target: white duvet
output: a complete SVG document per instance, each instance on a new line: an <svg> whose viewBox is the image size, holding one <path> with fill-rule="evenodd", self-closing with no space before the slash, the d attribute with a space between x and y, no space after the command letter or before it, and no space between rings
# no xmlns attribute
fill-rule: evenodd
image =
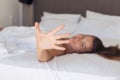
<svg viewBox="0 0 120 80"><path fill-rule="evenodd" d="M57 57L56 57L52 60L48 62L43 63L38 61L36 58L35 49L36 49L35 42L35 32L34 27L7 27L9 28L5 28L2 32L0 32L0 73L0 79L3 80L46 80L120 80L120 62L109 60L106 59L99 56L95 54L82 54L80 55L75 53L73 54L68 54L63 56ZM112 44L120 43L120 40L109 39L112 41L108 41L107 39L103 39L103 43L104 42L106 46ZM43 30L45 30L44 27Z"/></svg>

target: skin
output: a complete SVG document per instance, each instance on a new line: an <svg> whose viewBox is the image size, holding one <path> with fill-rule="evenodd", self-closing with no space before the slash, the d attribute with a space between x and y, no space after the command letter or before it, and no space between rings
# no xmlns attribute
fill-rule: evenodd
<svg viewBox="0 0 120 80"><path fill-rule="evenodd" d="M80 53L84 52L88 52L92 50L93 44L93 40L94 38L92 36L83 34L78 34L69 39L70 41L70 45L74 51Z"/></svg>
<svg viewBox="0 0 120 80"><path fill-rule="evenodd" d="M71 38L69 33L59 35L55 35L55 33L56 33L62 29L63 29L63 27L65 26L61 25L58 27L47 33L45 33L41 32L39 24L36 21L35 25L36 33L36 37L37 55L38 60L42 62L46 62L52 59L56 56L65 55L63 54L77 52L79 53L88 52L92 49L93 39L95 39L91 36L90 35L78 34L72 37Z"/></svg>

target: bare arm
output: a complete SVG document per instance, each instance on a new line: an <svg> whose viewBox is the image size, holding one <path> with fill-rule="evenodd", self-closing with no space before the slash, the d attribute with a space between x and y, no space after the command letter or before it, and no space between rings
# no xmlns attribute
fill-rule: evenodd
<svg viewBox="0 0 120 80"><path fill-rule="evenodd" d="M61 50L65 50L65 48L60 46L57 46L63 44L68 44L69 42L69 40L60 40L60 39L69 37L70 36L67 32L67 34L57 35L54 34L63 28L63 25L60 26L56 28L50 32L45 34L46 33L42 33L40 30L40 27L38 23L35 23L36 33L36 39L37 53L37 57L39 61L45 62L51 60L53 58L54 58L55 55L51 55L53 54L48 50L52 49Z"/></svg>
<svg viewBox="0 0 120 80"><path fill-rule="evenodd" d="M52 55L48 50L44 50L39 48L37 48L37 56L38 60L42 62L46 62L52 59L53 57L54 59L54 55Z"/></svg>

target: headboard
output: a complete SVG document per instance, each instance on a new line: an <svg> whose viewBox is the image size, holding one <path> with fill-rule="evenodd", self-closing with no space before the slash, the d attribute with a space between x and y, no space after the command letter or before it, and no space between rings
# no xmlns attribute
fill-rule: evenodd
<svg viewBox="0 0 120 80"><path fill-rule="evenodd" d="M55 13L73 13L82 14L84 17L85 15L86 10L90 10L99 12L112 15L120 15L120 0L34 0L34 21L40 21L40 19L42 15L43 11L47 11Z"/></svg>

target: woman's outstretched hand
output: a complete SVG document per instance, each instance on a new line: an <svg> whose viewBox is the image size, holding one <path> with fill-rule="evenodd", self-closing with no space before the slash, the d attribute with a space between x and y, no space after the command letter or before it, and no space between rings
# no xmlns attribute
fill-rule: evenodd
<svg viewBox="0 0 120 80"><path fill-rule="evenodd" d="M39 23L36 22L35 24L36 32L36 40L37 48L45 50L50 49L64 50L65 50L65 48L60 46L57 46L63 44L68 44L69 42L69 40L60 40L63 38L67 38L71 35L68 33L59 35L55 35L55 33L56 33L62 29L63 29L64 26L62 25L58 27L47 33L45 33L41 32L40 28Z"/></svg>

